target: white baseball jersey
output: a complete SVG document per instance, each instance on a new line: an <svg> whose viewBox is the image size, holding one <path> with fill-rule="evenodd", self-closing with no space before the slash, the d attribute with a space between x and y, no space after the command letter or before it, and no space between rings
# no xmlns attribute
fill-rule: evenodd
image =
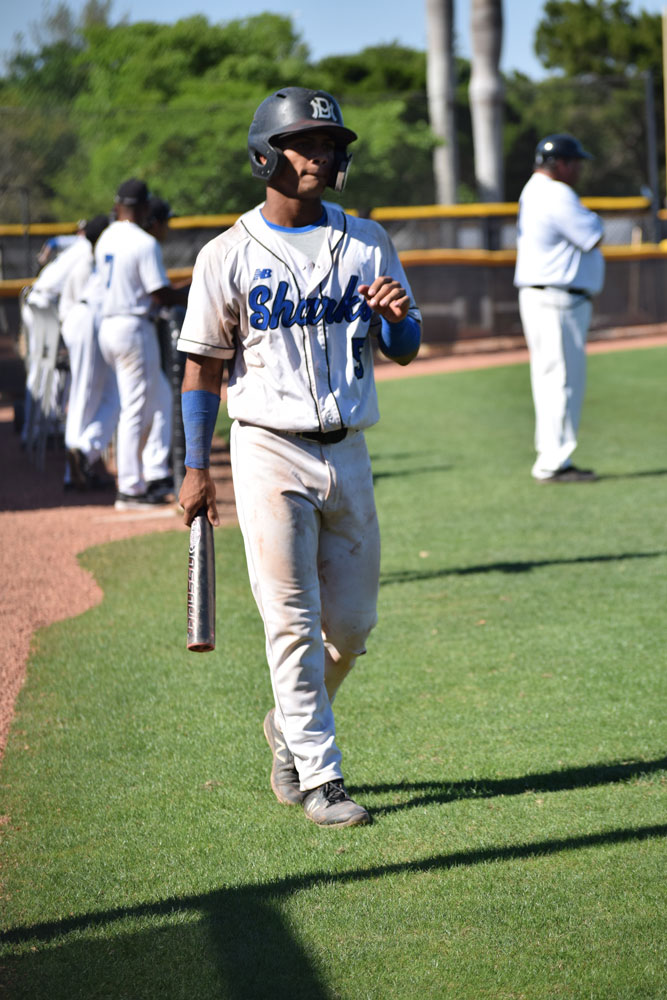
<svg viewBox="0 0 667 1000"><path fill-rule="evenodd" d="M583 206L575 192L570 186L541 172L534 172L520 195L517 240L517 260L514 283L517 287L550 286L561 288L576 288L595 294L602 290L604 279L604 258L596 245L603 235L603 225L599 216Z"/></svg>
<svg viewBox="0 0 667 1000"><path fill-rule="evenodd" d="M316 261L312 262L264 221L260 205L241 217L232 228L207 244L197 257L178 349L187 353L231 360L227 400L228 411L231 418L280 431L330 431L345 427L356 431L373 425L379 418L373 370L372 349L369 333L379 331L380 320L357 291L358 285L370 283L383 274L400 281L410 296L410 314L419 322L420 316L395 249L386 231L376 222L346 215L337 205L326 203L326 234Z"/></svg>
<svg viewBox="0 0 667 1000"><path fill-rule="evenodd" d="M86 253L81 252L74 265L67 274L63 285L58 307L59 319L62 324L69 312L79 301L92 272L94 263L93 249L89 239L84 240L88 248Z"/></svg>
<svg viewBox="0 0 667 1000"><path fill-rule="evenodd" d="M81 235L74 238L70 244L53 260L46 264L40 272L32 286L27 299L28 303L39 308L46 308L51 305L57 305L65 283L70 272L82 259L86 259L90 255L91 244L85 236Z"/></svg>
<svg viewBox="0 0 667 1000"><path fill-rule="evenodd" d="M147 316L152 306L151 294L161 288L167 287L170 283L165 270L160 245L153 237L132 221L114 221L103 231L95 245L95 256L96 266L103 278L106 289L102 309L102 316Z"/></svg>

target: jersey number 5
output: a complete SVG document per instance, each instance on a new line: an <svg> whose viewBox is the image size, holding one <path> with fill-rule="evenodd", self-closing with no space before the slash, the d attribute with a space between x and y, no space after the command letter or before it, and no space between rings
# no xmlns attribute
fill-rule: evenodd
<svg viewBox="0 0 667 1000"><path fill-rule="evenodd" d="M360 338L352 338L351 341L352 356L355 363L354 368L354 374L357 379L363 378L364 374L363 364L361 359L365 338L366 337Z"/></svg>

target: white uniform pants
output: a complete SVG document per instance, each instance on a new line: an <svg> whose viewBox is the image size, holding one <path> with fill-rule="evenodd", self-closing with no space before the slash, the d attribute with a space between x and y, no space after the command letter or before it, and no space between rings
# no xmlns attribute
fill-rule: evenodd
<svg viewBox="0 0 667 1000"><path fill-rule="evenodd" d="M166 373L160 368L158 379L158 396L157 407L146 444L142 456L145 480L149 482L163 479L169 476L171 472L172 416L173 400L172 391Z"/></svg>
<svg viewBox="0 0 667 1000"><path fill-rule="evenodd" d="M100 351L93 310L85 302L79 302L72 307L62 324L61 333L68 351L71 381L65 431L65 444L68 449L77 449L83 452L91 464L99 458L110 442L116 427L119 413L119 401L114 372L104 360Z"/></svg>
<svg viewBox="0 0 667 1000"><path fill-rule="evenodd" d="M266 649L276 707L276 722L294 756L303 791L342 777L340 752L336 744L332 702L338 688L359 655L365 652L366 639L377 621L380 545L370 462L363 433L351 433L340 443L325 445L235 422L231 434L231 457L237 511L244 538L250 582L265 627Z"/></svg>
<svg viewBox="0 0 667 1000"><path fill-rule="evenodd" d="M45 301L44 307L22 303L21 315L26 337L27 358L26 387L24 405L24 421L21 436L22 443L28 444L28 434L34 435L37 423L42 415L55 412L57 408L57 392L58 386L56 380L49 377L49 372L54 369L60 329L56 306Z"/></svg>
<svg viewBox="0 0 667 1000"><path fill-rule="evenodd" d="M146 486L142 455L159 402L160 370L159 348L154 327L150 319L134 316L112 316L101 319L99 342L103 358L115 372L120 401L117 441L118 490L126 495L138 495L145 492Z"/></svg>
<svg viewBox="0 0 667 1000"><path fill-rule="evenodd" d="M535 445L537 456L531 472L535 479L545 479L571 464L570 458L575 449L586 382L586 341L592 313L592 304L585 296L557 289L520 288L519 305L522 324L530 355L531 386L535 412Z"/></svg>

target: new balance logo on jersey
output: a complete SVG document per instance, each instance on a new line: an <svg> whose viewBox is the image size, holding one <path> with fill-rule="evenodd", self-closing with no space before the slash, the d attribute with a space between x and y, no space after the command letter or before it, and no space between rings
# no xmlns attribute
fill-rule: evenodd
<svg viewBox="0 0 667 1000"><path fill-rule="evenodd" d="M264 269L258 269L254 272L253 281L260 280L265 280L271 277L272 273L272 270L268 268Z"/></svg>
<svg viewBox="0 0 667 1000"><path fill-rule="evenodd" d="M342 298L339 300L326 296L303 298L296 302L288 298L289 284L285 281L280 282L275 292L267 285L256 285L249 294L249 306L251 310L249 318L250 326L258 330L275 329L279 326L290 327L294 325L305 326L315 325L323 320L330 325L345 322L349 323L358 318L368 322L373 312L364 299L355 293L360 278L355 274L349 281Z"/></svg>
<svg viewBox="0 0 667 1000"><path fill-rule="evenodd" d="M313 98L310 102L313 112L312 117L315 119L333 121L337 123L338 119L335 106L332 101L322 96L318 96Z"/></svg>

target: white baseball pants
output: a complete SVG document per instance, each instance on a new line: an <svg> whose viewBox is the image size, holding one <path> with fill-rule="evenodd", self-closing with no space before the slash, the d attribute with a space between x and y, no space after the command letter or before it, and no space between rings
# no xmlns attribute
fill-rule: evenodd
<svg viewBox="0 0 667 1000"><path fill-rule="evenodd" d="M27 358L26 387L24 405L24 421L21 436L23 444L28 444L28 434L35 431L35 421L39 419L40 411L55 410L57 401L57 382L53 378L49 398L46 398L49 380L47 372L54 365L59 336L59 322L56 307L45 300L44 306L32 305L26 302L22 304L21 315L26 337Z"/></svg>
<svg viewBox="0 0 667 1000"><path fill-rule="evenodd" d="M336 744L332 702L338 688L359 655L364 654L366 639L377 621L380 544L370 461L363 432L352 432L341 443L323 445L286 434L234 422L231 434L231 459L237 510L244 541L251 587L265 626L266 648L276 708L276 722L294 756L303 791L342 777L340 751Z"/></svg>
<svg viewBox="0 0 667 1000"><path fill-rule="evenodd" d="M171 472L171 459L173 398L169 380L161 367L158 376L157 405L148 438L142 456L144 475L147 482L160 480L169 476Z"/></svg>
<svg viewBox="0 0 667 1000"><path fill-rule="evenodd" d="M68 449L78 449L84 453L91 464L99 458L111 441L118 420L119 406L118 394L114 373L102 356L99 346L93 310L84 302L78 302L70 309L61 326L61 334L68 351L71 379L65 430L65 444Z"/></svg>
<svg viewBox="0 0 667 1000"><path fill-rule="evenodd" d="M103 358L115 372L120 402L117 438L117 456L118 488L120 492L129 495L139 495L145 492L146 486L142 455L159 402L160 380L160 360L158 342L153 324L148 318L134 316L112 316L102 318L99 333L99 343Z"/></svg>
<svg viewBox="0 0 667 1000"><path fill-rule="evenodd" d="M586 342L592 314L592 303L586 297L557 289L520 288L519 293L520 316L530 355L530 375L535 414L535 447L537 456L531 472L535 479L545 479L571 464L570 458L575 449L586 383Z"/></svg>

